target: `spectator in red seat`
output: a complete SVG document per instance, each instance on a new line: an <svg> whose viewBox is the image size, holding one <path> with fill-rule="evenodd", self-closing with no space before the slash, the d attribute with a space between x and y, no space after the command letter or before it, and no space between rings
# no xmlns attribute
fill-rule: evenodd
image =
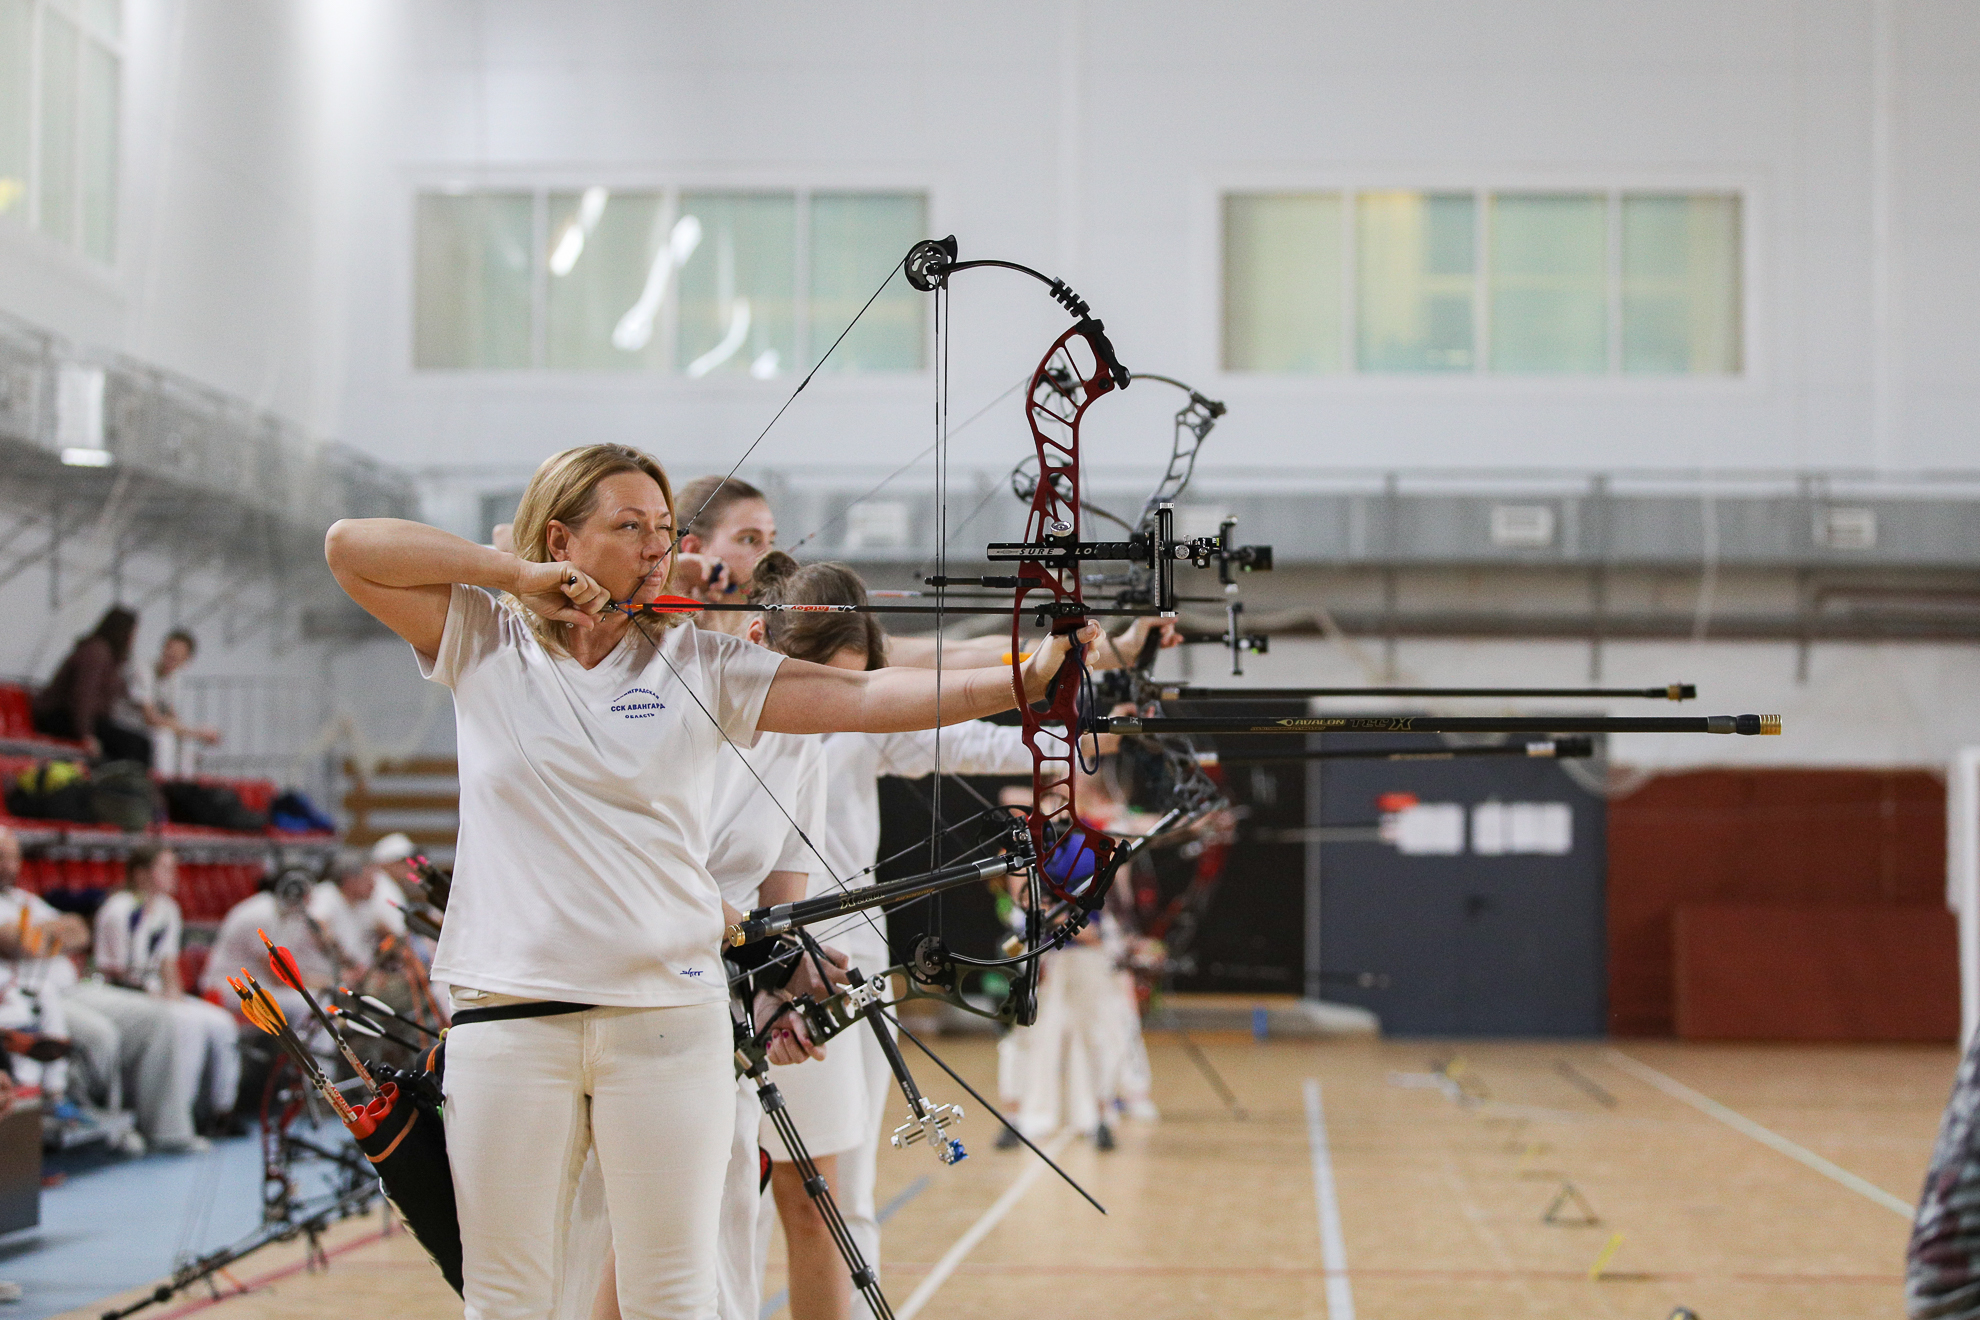
<svg viewBox="0 0 1980 1320"><path fill-rule="evenodd" d="M88 928L78 917L58 912L38 896L18 888L21 858L19 842L11 831L0 825L0 957L0 1026L30 1030L71 1040L75 1050L70 1059L41 1064L23 1060L17 1066L34 1072L17 1075L16 1080L37 1085L56 1109L68 1098L100 1100L106 1109L121 1107L121 1033L112 1021L86 1005L73 1002L66 992L77 982L76 968L67 955L88 948ZM141 1137L125 1148L142 1151Z"/></svg>
<svg viewBox="0 0 1980 1320"><path fill-rule="evenodd" d="M94 956L97 973L112 985L143 993L168 1009L176 1040L171 1054L173 1069L158 1105L183 1109L197 1131L202 1113L208 1123L220 1121L233 1110L240 1079L238 1037L233 1014L205 1000L186 994L178 976L183 918L176 900L177 860L173 850L149 842L134 847L126 861L126 887L108 896L95 917Z"/></svg>
<svg viewBox="0 0 1980 1320"><path fill-rule="evenodd" d="M192 632L177 628L167 635L155 663L133 665L128 684L130 698L154 743L154 767L167 776L190 777L197 773L196 746L217 746L222 736L216 728L186 724L178 714L183 705L179 674L196 654L197 642Z"/></svg>
<svg viewBox="0 0 1980 1320"><path fill-rule="evenodd" d="M150 767L154 748L148 732L116 723L119 707L130 701L124 671L130 659L138 618L135 612L120 606L108 610L90 634L78 640L51 680L36 695L32 709L34 728L43 734L82 742L93 758L135 761Z"/></svg>

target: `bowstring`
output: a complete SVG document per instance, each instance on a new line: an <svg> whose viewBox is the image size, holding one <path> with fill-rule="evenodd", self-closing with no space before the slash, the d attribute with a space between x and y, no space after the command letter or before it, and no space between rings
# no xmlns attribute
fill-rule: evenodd
<svg viewBox="0 0 1980 1320"><path fill-rule="evenodd" d="M811 368L725 475L691 516L676 529L669 551L677 550L681 540L690 532L695 521L723 489L808 385L892 281L895 275L903 271L907 257L905 253L889 270L885 278Z"/></svg>
<svg viewBox="0 0 1980 1320"><path fill-rule="evenodd" d="M667 552L671 558L695 521L732 478L831 357L906 264L907 253L890 267L882 281L821 355L694 513L677 527ZM851 893L850 885L841 879L818 847L731 739L667 655L664 648L645 626L644 618L629 606L613 601L610 606L625 613L730 750L735 754L759 787L841 892ZM858 914L884 940L884 935L870 913L862 911ZM937 687L938 717L939 713L940 681L938 670Z"/></svg>
<svg viewBox="0 0 1980 1320"><path fill-rule="evenodd" d="M946 578L949 450L948 409L951 292L946 280L935 287L935 328L937 356L936 440L938 500L938 574ZM903 268L908 257L904 254L792 391L694 513L678 525L668 551L673 554L694 523L765 438ZM842 893L851 891L847 881L838 876L822 853L714 717L634 611L613 601L611 605L624 611L729 748ZM934 828L941 818L941 722L945 584L936 589L934 776L930 846L931 870L939 869L940 842L945 832ZM1013 385L969 419L973 423L1018 387ZM941 894L933 895L936 927L941 928L943 914ZM856 914L885 939L870 911Z"/></svg>
<svg viewBox="0 0 1980 1320"><path fill-rule="evenodd" d="M953 291L945 280L935 290L936 355L937 359L936 401L938 582L935 600L935 697L936 719L933 742L934 777L931 786L930 870L940 870L942 803L943 774L941 717L945 639L944 609L946 605L948 496L951 455L948 413ZM938 936L945 928L945 905L939 893L931 905L933 927Z"/></svg>
<svg viewBox="0 0 1980 1320"><path fill-rule="evenodd" d="M764 780L677 668L660 643L646 627L643 617L626 610L634 625L714 729L726 747L733 752L758 786L839 890L848 894L852 892L850 886L840 878L820 849ZM884 941L885 936L869 912L863 910L855 915L864 919Z"/></svg>

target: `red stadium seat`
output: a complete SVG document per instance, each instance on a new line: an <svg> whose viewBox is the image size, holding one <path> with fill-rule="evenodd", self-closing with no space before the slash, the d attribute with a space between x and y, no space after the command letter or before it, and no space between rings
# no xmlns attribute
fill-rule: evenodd
<svg viewBox="0 0 1980 1320"><path fill-rule="evenodd" d="M179 959L180 986L189 989L197 987L210 953L210 947L199 945L188 945L182 949Z"/></svg>
<svg viewBox="0 0 1980 1320"><path fill-rule="evenodd" d="M15 738L35 737L32 721L32 700L30 692L26 688L13 684L0 684L0 736Z"/></svg>

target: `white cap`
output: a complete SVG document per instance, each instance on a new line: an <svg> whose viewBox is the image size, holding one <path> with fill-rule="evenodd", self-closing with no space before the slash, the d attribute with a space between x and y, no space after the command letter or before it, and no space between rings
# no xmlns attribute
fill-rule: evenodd
<svg viewBox="0 0 1980 1320"><path fill-rule="evenodd" d="M395 832L380 839L375 843L370 853L370 862L375 865L386 865L412 857L417 853L417 847L405 833Z"/></svg>

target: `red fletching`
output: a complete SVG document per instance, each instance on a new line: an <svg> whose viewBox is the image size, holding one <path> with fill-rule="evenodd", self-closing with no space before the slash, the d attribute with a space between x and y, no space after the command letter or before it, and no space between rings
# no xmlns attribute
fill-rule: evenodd
<svg viewBox="0 0 1980 1320"><path fill-rule="evenodd" d="M688 597L676 596L662 596L640 607L640 612L663 613L689 613L702 611L705 607L705 603Z"/></svg>
<svg viewBox="0 0 1980 1320"><path fill-rule="evenodd" d="M269 960L274 974L289 987L300 992L305 991L299 968L291 952L286 947L274 946L270 948Z"/></svg>

